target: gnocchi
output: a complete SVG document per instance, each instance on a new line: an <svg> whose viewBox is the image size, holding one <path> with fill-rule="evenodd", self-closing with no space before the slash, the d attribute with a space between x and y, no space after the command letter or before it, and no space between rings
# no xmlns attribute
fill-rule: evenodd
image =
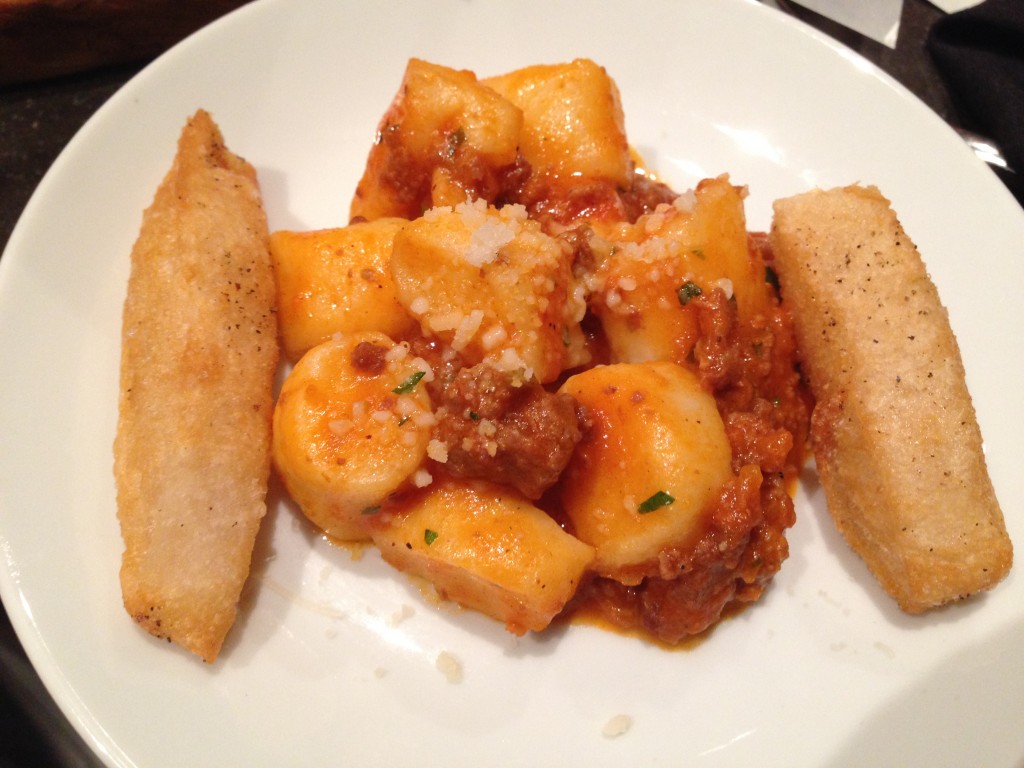
<svg viewBox="0 0 1024 768"><path fill-rule="evenodd" d="M741 318L751 318L766 313L770 296L760 251L749 247L743 205L743 191L732 185L726 176L702 181L691 194L678 197L671 206L663 206L632 223L622 222L602 227L607 255L598 269L591 303L616 358L624 361L671 360L681 363L690 355L699 335L699 302L690 303L703 292L719 287L728 298L735 298Z"/></svg>
<svg viewBox="0 0 1024 768"><path fill-rule="evenodd" d="M503 369L521 371L525 380L553 381L563 370L586 362L587 355L580 323L587 307L572 272L569 248L564 242L544 234L519 205L497 209L480 200L446 209L436 209L411 223L396 236L391 257L392 273L401 305L419 321L423 335L438 338L473 364L486 360Z"/></svg>
<svg viewBox="0 0 1024 768"><path fill-rule="evenodd" d="M602 179L622 187L630 186L633 165L625 130L625 122L618 89L605 70L591 60L577 59L567 64L531 66L503 75L485 79L483 83L523 111L523 124L519 142L520 151L533 169L541 175L565 179Z"/></svg>
<svg viewBox="0 0 1024 768"><path fill-rule="evenodd" d="M455 204L470 198L491 198L505 176L516 168L523 116L517 107L477 81L475 74L413 59L409 63L396 99L379 123L378 140L370 151L365 173L358 184L349 212L353 220L372 220L393 216L414 219L433 206Z"/></svg>
<svg viewBox="0 0 1024 768"><path fill-rule="evenodd" d="M596 548L595 572L631 586L659 573L659 555L666 550L691 545L707 525L705 510L732 476L731 449L714 398L701 388L697 375L671 362L605 365L571 376L561 388L588 409L592 423L588 436L577 448L561 486L561 503L572 530L580 539Z"/></svg>
<svg viewBox="0 0 1024 768"><path fill-rule="evenodd" d="M308 518L332 538L342 541L369 539L366 520L396 489L417 483L416 472L426 458L433 419L429 397L420 382L429 369L423 361L408 354L408 348L379 333L366 332L332 339L309 350L289 374L278 396L273 425L272 457L286 488Z"/></svg>
<svg viewBox="0 0 1024 768"><path fill-rule="evenodd" d="M278 231L271 234L270 249L276 278L279 320L284 351L290 359L296 360L309 349L339 333L374 331L399 339L416 324L399 302L390 267L391 252L395 236L409 222L396 218L383 218L346 227L306 232Z"/></svg>
<svg viewBox="0 0 1024 768"><path fill-rule="evenodd" d="M562 530L550 516L509 489L488 483L448 480L436 483L390 507L387 514L372 529L373 539L385 560L401 570L428 579L441 596L480 611L504 623L515 634L545 629L573 596L594 556L593 549Z"/></svg>
<svg viewBox="0 0 1024 768"><path fill-rule="evenodd" d="M754 600L786 558L785 530L794 519L787 489L802 461L809 414L795 367L791 325L768 281L759 241L747 233L742 189L722 175L680 195L636 167L615 82L591 60L532 67L489 78L413 59L384 118L350 206L350 225L317 233L276 233L273 243L281 274L282 332L289 353L301 357L282 388L275 413L274 458L286 486L308 518L335 540L372 540L389 564L432 583L440 595L493 617L513 632L538 631L571 610L596 610L616 624L673 643L714 623L729 602Z"/></svg>

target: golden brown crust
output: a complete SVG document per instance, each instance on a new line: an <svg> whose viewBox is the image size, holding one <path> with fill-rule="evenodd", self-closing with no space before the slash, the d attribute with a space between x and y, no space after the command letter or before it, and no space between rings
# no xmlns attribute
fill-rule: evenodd
<svg viewBox="0 0 1024 768"><path fill-rule="evenodd" d="M134 248L123 321L119 424L114 450L119 519L125 546L120 577L126 611L149 632L176 642L210 662L215 659L235 616L265 502L269 472L273 377L278 357L274 283L269 254L269 237L254 168L225 148L220 131L206 112L198 111L182 131L174 163L144 215L141 231Z"/></svg>
<svg viewBox="0 0 1024 768"><path fill-rule="evenodd" d="M817 401L812 420L814 454L831 513L839 530L884 587L906 612L917 613L992 587L1005 576L1012 564L1012 548L985 463L980 432L966 383L959 348L936 290L915 247L902 228L888 201L875 188L849 187L825 191L820 190L776 201L771 238L782 294L793 314L802 363Z"/></svg>

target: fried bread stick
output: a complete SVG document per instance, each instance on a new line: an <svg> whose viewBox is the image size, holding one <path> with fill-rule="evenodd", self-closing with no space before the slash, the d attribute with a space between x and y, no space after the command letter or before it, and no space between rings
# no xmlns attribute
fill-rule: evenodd
<svg viewBox="0 0 1024 768"><path fill-rule="evenodd" d="M783 300L792 310L802 367L817 401L810 425L814 454L830 513L841 533L903 610L915 614L992 587L1006 575L1012 564L1012 547L985 463L979 426L967 387L959 349L946 313L918 252L900 224L889 202L874 187L849 187L803 194L775 202L771 244Z"/></svg>
<svg viewBox="0 0 1024 768"><path fill-rule="evenodd" d="M125 608L138 624L156 637L167 638L212 663L234 621L265 504L269 474L273 379L278 357L274 283L269 251L269 234L254 168L225 147L220 131L207 112L199 111L188 121L181 134L174 162L146 212L131 257L131 269L123 315L119 416L114 452L119 521L125 546L120 575Z"/></svg>

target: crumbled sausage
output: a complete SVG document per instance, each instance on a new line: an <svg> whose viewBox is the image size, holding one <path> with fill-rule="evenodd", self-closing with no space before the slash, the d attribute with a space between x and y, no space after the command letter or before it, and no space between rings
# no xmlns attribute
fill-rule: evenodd
<svg viewBox="0 0 1024 768"><path fill-rule="evenodd" d="M386 363L387 348L363 340L354 347L351 356L351 362L354 368L365 373L376 375L383 371Z"/></svg>
<svg viewBox="0 0 1024 768"><path fill-rule="evenodd" d="M628 221L635 221L641 216L655 210L658 205L670 203L678 196L673 190L663 183L655 181L646 175L635 174L630 188L620 193Z"/></svg>
<svg viewBox="0 0 1024 768"><path fill-rule="evenodd" d="M486 364L460 369L441 393L434 436L447 446L446 471L455 476L485 479L515 487L529 499L536 499L557 480L581 437L581 421L585 420L585 413L572 396L549 392L536 382L515 386L510 375Z"/></svg>

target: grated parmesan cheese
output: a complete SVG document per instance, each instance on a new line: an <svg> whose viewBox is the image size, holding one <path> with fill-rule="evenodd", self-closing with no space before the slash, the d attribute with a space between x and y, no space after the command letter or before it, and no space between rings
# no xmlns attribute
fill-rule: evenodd
<svg viewBox="0 0 1024 768"><path fill-rule="evenodd" d="M427 361L420 357L416 357L410 362L415 371L420 371L425 374L421 382L428 383L434 380L434 376L433 369Z"/></svg>
<svg viewBox="0 0 1024 768"><path fill-rule="evenodd" d="M480 327L484 317L484 311L475 309L462 319L457 328L451 343L451 348L457 352L462 351L469 343L477 333Z"/></svg>
<svg viewBox="0 0 1024 768"><path fill-rule="evenodd" d="M695 210L696 204L696 195L694 190L690 189L675 198L672 204L674 208L682 213L691 213Z"/></svg>
<svg viewBox="0 0 1024 768"><path fill-rule="evenodd" d="M713 283L725 293L727 299L731 299L733 297L734 289L733 282L728 278L721 278Z"/></svg>
<svg viewBox="0 0 1024 768"><path fill-rule="evenodd" d="M607 738L615 738L624 734L629 731L633 723L632 719L629 715L619 714L614 716L607 721L602 729L602 735Z"/></svg>
<svg viewBox="0 0 1024 768"><path fill-rule="evenodd" d="M411 417L419 411L419 407L415 400L407 395L400 396L395 406L395 411L399 417Z"/></svg>
<svg viewBox="0 0 1024 768"><path fill-rule="evenodd" d="M497 258L501 248L514 240L521 230L521 220L514 210L507 213L499 211L497 216L488 215L488 209L485 200L479 199L471 203L467 202L455 207L455 211L461 215L465 224L471 229L470 241L465 251L461 254L463 259L473 266L478 267L494 262Z"/></svg>
<svg viewBox="0 0 1024 768"><path fill-rule="evenodd" d="M508 339L508 334L504 327L500 325L494 325L487 329L481 336L481 345L485 351L491 351L497 347Z"/></svg>
<svg viewBox="0 0 1024 768"><path fill-rule="evenodd" d="M398 362L402 360L408 355L410 348L409 342L403 341L388 350L384 357L387 362Z"/></svg>
<svg viewBox="0 0 1024 768"><path fill-rule="evenodd" d="M618 287L624 291L634 291L637 287L637 282L635 278L631 276L624 276L618 279Z"/></svg>
<svg viewBox="0 0 1024 768"><path fill-rule="evenodd" d="M446 651L442 651L438 656L435 663L436 668L443 673L448 682L453 684L460 683L463 677L463 672L461 662L452 654Z"/></svg>
<svg viewBox="0 0 1024 768"><path fill-rule="evenodd" d="M409 604L404 604L389 618L389 624L393 627L397 626L404 621L414 615L413 609Z"/></svg>
<svg viewBox="0 0 1024 768"><path fill-rule="evenodd" d="M438 422L438 420L434 414L428 411L420 411L412 416L413 423L419 428L427 428L435 426Z"/></svg>
<svg viewBox="0 0 1024 768"><path fill-rule="evenodd" d="M465 318L464 314L459 311L456 310L452 311L434 314L426 321L433 332L441 332L454 330L458 328Z"/></svg>
<svg viewBox="0 0 1024 768"><path fill-rule="evenodd" d="M331 433L338 437L344 437L354 426L354 421L347 419L335 419L328 422L328 428Z"/></svg>
<svg viewBox="0 0 1024 768"><path fill-rule="evenodd" d="M442 464L448 462L448 450L446 444L437 439L431 439L427 446L427 455L433 460Z"/></svg>

